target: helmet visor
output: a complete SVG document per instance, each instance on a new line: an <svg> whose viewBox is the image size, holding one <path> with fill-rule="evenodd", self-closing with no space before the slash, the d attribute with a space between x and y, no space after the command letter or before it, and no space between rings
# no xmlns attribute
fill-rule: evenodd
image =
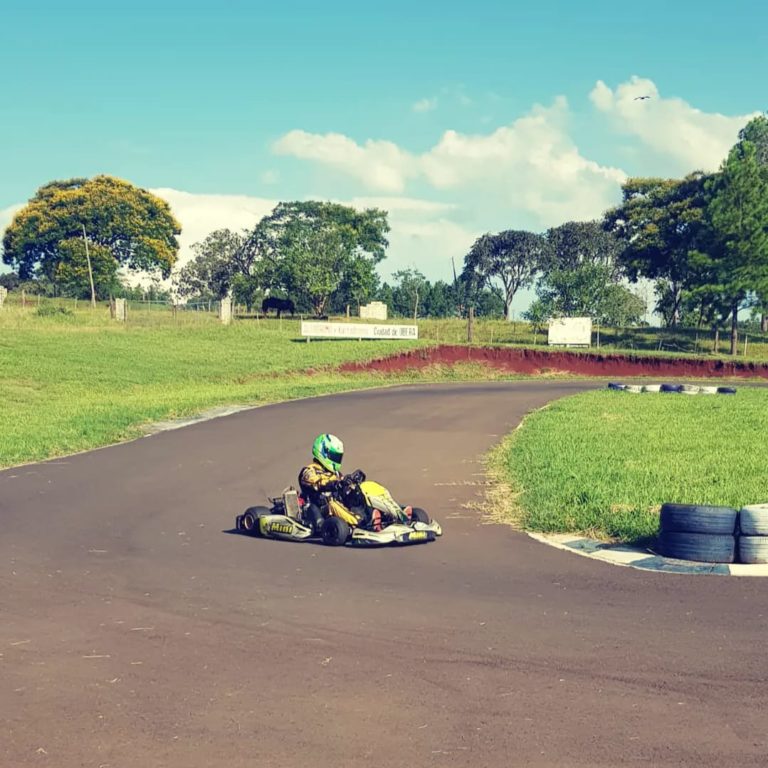
<svg viewBox="0 0 768 768"><path fill-rule="evenodd" d="M335 464L341 464L343 457L343 452L338 452L328 448L327 456L330 461Z"/></svg>

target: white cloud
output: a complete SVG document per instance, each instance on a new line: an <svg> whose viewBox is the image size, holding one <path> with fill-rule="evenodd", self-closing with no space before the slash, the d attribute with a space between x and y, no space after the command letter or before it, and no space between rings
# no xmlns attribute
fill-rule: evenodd
<svg viewBox="0 0 768 768"><path fill-rule="evenodd" d="M370 188L389 193L401 193L404 189L406 180L415 174L412 155L402 150L393 142L369 140L362 146L342 134L330 133L323 135L309 133L302 130L294 130L281 137L273 146L274 152L279 155L288 155L301 159L317 162L356 178Z"/></svg>
<svg viewBox="0 0 768 768"><path fill-rule="evenodd" d="M609 115L623 132L637 137L644 145L676 165L669 173L686 173L694 170L715 171L738 138L738 131L755 115L729 116L701 111L679 98L663 98L655 83L648 79L634 76L613 90L600 79L589 95L593 105L602 113Z"/></svg>
<svg viewBox="0 0 768 768"><path fill-rule="evenodd" d="M280 180L280 175L278 171L274 170L265 170L260 176L262 183L269 185L277 184Z"/></svg>
<svg viewBox="0 0 768 768"><path fill-rule="evenodd" d="M535 106L530 113L508 125L486 134L469 135L447 130L435 146L420 155L412 154L390 141L368 140L362 145L341 134L314 134L294 130L277 141L274 151L325 165L353 177L372 190L401 193L411 181L422 181L439 190L459 190L474 193L477 207L487 203L521 212L543 227L571 218L595 217L617 199L619 187L626 176L620 169L601 165L582 156L569 137L566 128L568 108L565 98L557 98L551 107Z"/></svg>
<svg viewBox="0 0 768 768"><path fill-rule="evenodd" d="M241 195L196 194L169 188L157 188L149 191L168 202L175 216L181 224L182 232L179 238L180 250L176 268L184 266L193 256L191 246L195 243L200 242L216 229L226 228L236 231L253 228L257 222L274 208L278 201Z"/></svg>
<svg viewBox="0 0 768 768"><path fill-rule="evenodd" d="M400 269L417 268L431 280L443 279L447 281L452 273L451 258L455 259L456 267L459 272L463 265L463 258L480 232L461 225L451 218L456 213L457 205L415 198L393 197L356 197L346 201L340 201L359 209L374 207L388 211L391 230L388 236L390 243L387 257L378 268L384 279L389 279L392 273Z"/></svg>
<svg viewBox="0 0 768 768"><path fill-rule="evenodd" d="M0 210L0 237L11 222L15 214L24 207L23 204L17 204Z"/></svg>
<svg viewBox="0 0 768 768"><path fill-rule="evenodd" d="M435 96L431 98L424 98L416 102L412 105L412 109L414 112L421 113L432 111L437 108L438 100Z"/></svg>

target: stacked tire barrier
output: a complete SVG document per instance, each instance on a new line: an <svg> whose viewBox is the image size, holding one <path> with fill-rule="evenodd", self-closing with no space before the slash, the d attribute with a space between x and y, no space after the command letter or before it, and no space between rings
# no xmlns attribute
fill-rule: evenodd
<svg viewBox="0 0 768 768"><path fill-rule="evenodd" d="M608 389L633 393L671 393L691 395L695 395L699 394L710 395L718 394L725 395L736 395L736 388L729 386L718 386L679 384L672 383L652 384L625 384L617 382L609 382Z"/></svg>
<svg viewBox="0 0 768 768"><path fill-rule="evenodd" d="M664 504L661 509L660 524L657 546L658 553L671 558L701 562L724 563L734 563L736 555L737 526L738 510L729 507L676 504Z"/></svg>
<svg viewBox="0 0 768 768"><path fill-rule="evenodd" d="M676 559L700 562L718 563L768 564L768 504L749 505L737 510L731 507L678 504L663 504L661 510L659 530L655 549L660 555Z"/></svg>
<svg viewBox="0 0 768 768"><path fill-rule="evenodd" d="M738 525L739 529L738 544L738 554L739 562L753 564L768 564L768 504L744 506L739 512Z"/></svg>

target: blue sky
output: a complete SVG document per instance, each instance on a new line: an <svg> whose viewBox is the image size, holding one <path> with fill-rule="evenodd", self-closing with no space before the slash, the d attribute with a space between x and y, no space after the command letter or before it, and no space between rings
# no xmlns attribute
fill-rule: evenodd
<svg viewBox="0 0 768 768"><path fill-rule="evenodd" d="M100 2L46 2L5 4L0 52L0 228L40 185L54 178L110 173L165 194L185 227L184 248L218 226L248 227L277 200L316 197L389 207L393 230L388 267L417 266L432 278L449 276L451 255L458 259L478 233L512 227L540 229L565 220L595 216L615 199L623 175L679 175L695 167L716 166L750 114L767 108L763 79L768 69L768 6L760 2L703 3L648 0L630 5L613 2L402 2L370 5L358 2L133 2L117 8ZM652 93L652 100L634 101L640 93Z"/></svg>

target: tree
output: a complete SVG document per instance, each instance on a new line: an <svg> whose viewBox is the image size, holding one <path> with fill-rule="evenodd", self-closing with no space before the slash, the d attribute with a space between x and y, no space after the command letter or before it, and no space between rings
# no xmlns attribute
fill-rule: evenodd
<svg viewBox="0 0 768 768"><path fill-rule="evenodd" d="M181 231L166 202L127 182L110 176L97 176L91 179L75 179L46 183L13 219L3 238L3 262L18 269L20 278L24 280L42 275L55 282L60 264L73 256L71 241L83 239L83 226L91 249L99 248L102 257L108 252L118 265L136 271L158 272L167 278L177 257L178 245L176 237ZM66 267L63 274L70 274Z"/></svg>
<svg viewBox="0 0 768 768"><path fill-rule="evenodd" d="M284 291L297 300L297 304L310 306L320 316L338 291L347 291L361 299L375 290L375 273L372 267L384 258L387 245L386 234L389 230L386 212L375 209L360 211L350 207L326 202L309 201L281 203L253 229L243 248L244 257L251 259L252 272L260 278L262 286Z"/></svg>
<svg viewBox="0 0 768 768"><path fill-rule="evenodd" d="M597 316L603 325L618 327L633 326L640 323L646 310L646 303L642 298L623 285L611 282L607 287L602 299L600 310Z"/></svg>
<svg viewBox="0 0 768 768"><path fill-rule="evenodd" d="M508 230L495 235L487 234L477 239L469 252L465 257L462 278L474 291L487 287L498 291L504 303L504 314L507 319L511 319L511 304L516 293L522 288L529 286L545 258L548 251L548 245L544 236L525 231Z"/></svg>
<svg viewBox="0 0 768 768"><path fill-rule="evenodd" d="M348 306L352 306L359 310L360 305L367 302L377 289L379 281L374 262L370 259L362 258L351 259L344 273L338 287L332 296L332 306L334 311L345 312Z"/></svg>
<svg viewBox="0 0 768 768"><path fill-rule="evenodd" d="M249 312L260 302L263 297L263 292L257 278L239 273L234 275L231 282L232 293L235 303L244 304Z"/></svg>
<svg viewBox="0 0 768 768"><path fill-rule="evenodd" d="M750 141L742 139L731 150L718 175L710 184L712 196L707 209L707 217L713 242L710 248L711 262L709 286L722 297L723 303L730 307L731 325L731 337L730 354L735 355L738 339L738 313L744 301L750 297L768 296L768 175L758 161L757 147Z"/></svg>
<svg viewBox="0 0 768 768"><path fill-rule="evenodd" d="M20 282L18 274L14 272L7 272L9 273L0 274L0 285L10 291L15 289L19 286Z"/></svg>
<svg viewBox="0 0 768 768"><path fill-rule="evenodd" d="M430 317L448 317L454 314L456 305L453 287L442 280L438 280L433 285L428 285L423 299L424 315Z"/></svg>
<svg viewBox="0 0 768 768"><path fill-rule="evenodd" d="M764 115L760 115L749 122L739 133L739 141L743 142L747 141L754 145L756 153L757 162L764 168L768 168L768 118Z"/></svg>
<svg viewBox="0 0 768 768"><path fill-rule="evenodd" d="M577 269L585 265L597 265L606 267L613 279L618 279L620 271L617 261L621 250L621 245L613 232L606 230L600 221L577 222L571 221L554 228L549 229L546 235L549 245L542 268L545 272L550 269Z"/></svg>
<svg viewBox="0 0 768 768"><path fill-rule="evenodd" d="M415 320L418 316L420 302L429 293L430 285L423 274L415 269L398 270L393 275L395 286L393 298L395 312L400 315L410 317Z"/></svg>
<svg viewBox="0 0 768 768"><path fill-rule="evenodd" d="M620 239L622 247L618 257L620 263L632 281L645 277L661 285L668 298L669 313L664 316L668 327L679 324L681 303L686 289L693 285L694 274L689 263L691 253L702 247L701 241L706 228L705 213L708 200L707 187L708 177L697 172L682 180L650 178L630 178L623 186L623 201L621 205L608 211L604 218L604 226Z"/></svg>
<svg viewBox="0 0 768 768"><path fill-rule="evenodd" d="M183 296L208 297L220 299L226 296L231 291L234 275L248 276L240 257L245 241L244 237L227 229L220 229L211 233L200 243L192 244L193 259L181 269L175 279L179 294Z"/></svg>
<svg viewBox="0 0 768 768"><path fill-rule="evenodd" d="M108 247L97 244L90 245L87 254L84 240L73 238L60 242L59 247L59 260L53 278L61 293L65 295L80 298L91 298L91 287L88 261L90 258L90 268L96 295L102 297L116 294L122 288L117 275L118 264Z"/></svg>
<svg viewBox="0 0 768 768"><path fill-rule="evenodd" d="M740 141L748 141L755 145L757 160L764 172L768 175L768 117L762 115L751 120L739 134ZM760 313L760 330L764 333L768 332L768 295L763 294L757 296L758 306Z"/></svg>

